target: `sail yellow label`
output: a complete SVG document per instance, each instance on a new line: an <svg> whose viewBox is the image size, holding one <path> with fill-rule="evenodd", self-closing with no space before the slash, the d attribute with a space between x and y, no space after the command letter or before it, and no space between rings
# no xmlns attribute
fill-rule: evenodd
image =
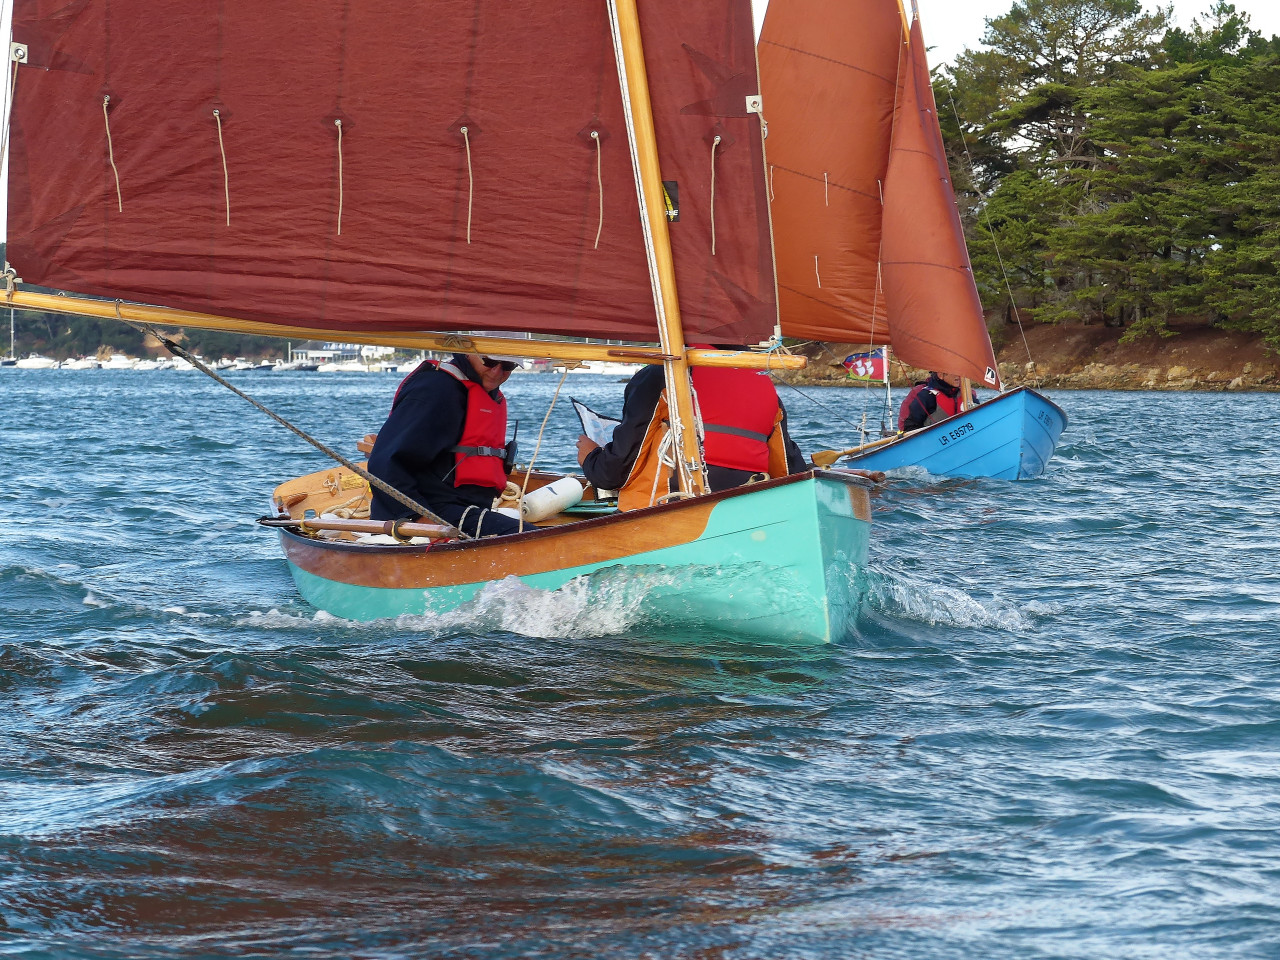
<svg viewBox="0 0 1280 960"><path fill-rule="evenodd" d="M665 210L669 222L676 222L680 220L678 189L678 181L662 181Z"/></svg>

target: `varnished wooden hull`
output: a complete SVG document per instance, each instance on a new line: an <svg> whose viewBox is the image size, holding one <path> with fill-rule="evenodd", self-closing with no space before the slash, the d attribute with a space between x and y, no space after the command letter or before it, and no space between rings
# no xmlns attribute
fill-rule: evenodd
<svg viewBox="0 0 1280 960"><path fill-rule="evenodd" d="M869 482L845 471L817 471L719 494L502 538L425 546L361 544L319 540L282 530L282 546L301 594L312 605L340 617L358 620L443 613L469 603L486 584L512 577L535 589L554 590L578 578L601 591L600 602L609 603L611 589L642 590L646 617L775 641L818 643L838 638L856 612L869 539Z"/></svg>

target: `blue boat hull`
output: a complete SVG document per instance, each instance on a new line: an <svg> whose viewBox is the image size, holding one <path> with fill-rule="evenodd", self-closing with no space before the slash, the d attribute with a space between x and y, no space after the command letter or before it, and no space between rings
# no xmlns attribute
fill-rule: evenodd
<svg viewBox="0 0 1280 960"><path fill-rule="evenodd" d="M885 471L906 467L919 467L936 476L1030 479L1040 476L1053 453L1067 421L1066 412L1038 392L1024 387L1000 395L960 415L903 436L876 448L847 458L846 463L859 469Z"/></svg>

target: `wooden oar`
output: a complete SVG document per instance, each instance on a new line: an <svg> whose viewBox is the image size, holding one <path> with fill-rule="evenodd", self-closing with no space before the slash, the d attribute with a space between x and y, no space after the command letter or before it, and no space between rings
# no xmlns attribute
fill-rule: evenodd
<svg viewBox="0 0 1280 960"><path fill-rule="evenodd" d="M900 433L865 444L840 451L830 450L824 450L816 451L810 458L812 463L819 468L825 469L833 465L840 459L885 445L899 439Z"/></svg>
<svg viewBox="0 0 1280 960"><path fill-rule="evenodd" d="M401 539L424 537L432 539L458 538L460 534L455 527L407 521L381 521L354 519L320 518L312 519L263 518L258 522L266 526L296 528L305 531L335 531L368 534L385 534Z"/></svg>

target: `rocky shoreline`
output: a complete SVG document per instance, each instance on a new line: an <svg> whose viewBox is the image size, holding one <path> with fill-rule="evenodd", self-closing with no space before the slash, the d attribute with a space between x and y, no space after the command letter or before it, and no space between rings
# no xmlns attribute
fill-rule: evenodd
<svg viewBox="0 0 1280 960"><path fill-rule="evenodd" d="M1267 347L1261 335L1216 329L1203 322L1187 321L1170 324L1174 336L1145 338L1122 344L1123 329L1080 325L1039 325L1023 328L1003 326L996 331L997 355L1001 376L1008 385L1074 390L1199 391L1280 392L1280 356ZM811 361L805 371L782 379L796 384L853 385L840 363L846 355L863 347L849 344L826 344L801 348ZM910 386L928 373L894 363L893 386Z"/></svg>

